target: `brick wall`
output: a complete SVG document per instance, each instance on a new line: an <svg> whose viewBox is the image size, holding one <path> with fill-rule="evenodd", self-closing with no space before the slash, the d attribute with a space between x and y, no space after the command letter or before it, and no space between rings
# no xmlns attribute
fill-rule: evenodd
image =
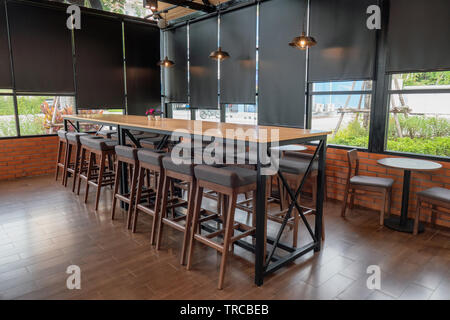
<svg viewBox="0 0 450 320"><path fill-rule="evenodd" d="M0 140L0 180L54 173L57 150L58 137L37 137L35 138L11 139ZM360 174L382 177L389 177L395 180L393 192L391 211L394 214L400 214L403 176L402 170L389 169L377 165L377 160L388 156L381 154L375 154L359 152L360 164ZM347 150L328 148L327 156L326 175L328 198L342 200L344 193L347 174ZM436 186L450 188L450 162L441 162L443 168L437 171L430 172L412 173L410 196L410 216L415 211L416 203L415 193L424 189ZM381 202L368 195L358 195L355 199L355 204L372 209L379 210ZM450 216L440 215L437 221L439 225L450 227ZM429 221L430 213L424 210L421 217L425 221Z"/></svg>
<svg viewBox="0 0 450 320"><path fill-rule="evenodd" d="M28 176L33 176L54 173L57 154L57 144L58 138L55 136L50 136L46 137L36 137L13 139L0 139L0 180L11 179Z"/></svg>

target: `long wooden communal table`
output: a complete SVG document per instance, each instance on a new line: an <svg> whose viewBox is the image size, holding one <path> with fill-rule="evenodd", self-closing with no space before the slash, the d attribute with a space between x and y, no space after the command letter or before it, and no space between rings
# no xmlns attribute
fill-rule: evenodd
<svg viewBox="0 0 450 320"><path fill-rule="evenodd" d="M256 166L257 172L256 219L255 245L242 241L236 244L255 253L255 284L259 286L263 284L264 276L275 271L312 250L316 252L321 250L322 222L324 193L326 144L327 136L330 132L282 127L260 126L211 122L203 121L172 119L150 120L143 116L119 115L96 115L64 115L64 126L67 131L69 124L78 131L81 123L92 123L107 126L117 127L119 144L125 144L127 135L130 139L135 140L129 130L138 130L146 132L163 134L166 139L174 132L182 129L187 137L194 138L222 138L226 136L226 130L244 130L248 135L233 137L233 144L243 140L247 144L256 143L258 153ZM278 174L286 188L291 199L289 209L277 234L276 238L266 237L265 232L265 225L266 203L265 199L266 187L266 175L260 173L264 168L259 155L259 149L270 150L271 146L310 142L319 141L318 146L305 174L298 190L291 190L282 173L278 170ZM307 176L311 169L314 159L318 159L318 185L314 231L303 214L304 208L299 206L297 199L300 193ZM311 235L312 242L299 248L295 248L280 242L281 235L294 207L300 212L301 219ZM271 252L266 255L265 250L265 241L273 246ZM276 248L285 251L286 255L280 256L274 254ZM122 191L126 191L126 186L122 186ZM229 142L228 138L223 140Z"/></svg>

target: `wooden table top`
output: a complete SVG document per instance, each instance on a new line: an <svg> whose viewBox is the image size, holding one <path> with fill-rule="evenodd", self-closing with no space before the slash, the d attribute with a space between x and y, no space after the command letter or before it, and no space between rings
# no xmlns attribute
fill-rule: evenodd
<svg viewBox="0 0 450 320"><path fill-rule="evenodd" d="M440 169L443 166L440 164L432 161L410 158L385 158L377 161L380 165L391 168L414 171L431 171Z"/></svg>
<svg viewBox="0 0 450 320"><path fill-rule="evenodd" d="M122 126L145 129L152 129L156 131L167 133L178 132L182 132L185 134L190 134L214 137L227 137L227 131L231 129L231 134L237 130L244 130L245 136L238 136L233 138L237 140L252 142L267 143L272 143L282 141L286 141L304 138L311 138L318 137L330 134L332 132L324 131L283 127L250 125L214 122L195 120L188 120L165 118L158 120L149 120L144 116L108 114L107 115L94 114L90 115L63 115L65 119L82 122L83 121L95 122L117 126Z"/></svg>

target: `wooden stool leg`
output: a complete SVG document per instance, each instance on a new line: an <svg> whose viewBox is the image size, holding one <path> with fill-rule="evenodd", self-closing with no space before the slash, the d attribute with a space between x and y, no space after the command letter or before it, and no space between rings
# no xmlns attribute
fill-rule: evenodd
<svg viewBox="0 0 450 320"><path fill-rule="evenodd" d="M382 202L380 214L380 224L381 226L384 225L385 206L386 205L387 195L387 189L384 189L382 195Z"/></svg>
<svg viewBox="0 0 450 320"><path fill-rule="evenodd" d="M437 212L436 211L436 205L431 205L431 225L434 227L436 227Z"/></svg>
<svg viewBox="0 0 450 320"><path fill-rule="evenodd" d="M223 289L224 278L226 267L226 263L233 233L234 217L236 201L237 197L235 193L233 192L232 196L228 196L228 210L226 223L225 230L223 247L221 260L218 287L219 290Z"/></svg>
<svg viewBox="0 0 450 320"><path fill-rule="evenodd" d="M353 191L350 195L350 201L349 208L352 209L354 208L354 203L355 191L357 190L353 189Z"/></svg>
<svg viewBox="0 0 450 320"><path fill-rule="evenodd" d="M419 198L417 201L417 207L415 216L414 220L413 235L417 235L418 233L419 222L420 216L421 205L421 201Z"/></svg>
<svg viewBox="0 0 450 320"><path fill-rule="evenodd" d="M68 171L67 171L70 161L72 150L72 145L67 143L66 144L66 148L64 164L63 175L62 179L61 184L66 187L67 185L67 181Z"/></svg>
<svg viewBox="0 0 450 320"><path fill-rule="evenodd" d="M59 173L59 165L61 157L63 145L63 141L59 140L59 143L57 157L56 166L55 181L59 180L58 179Z"/></svg>
<svg viewBox="0 0 450 320"><path fill-rule="evenodd" d="M89 181L91 178L92 171L95 157L95 154L91 152L90 151L89 157L89 161L86 177L87 175L86 183L85 194L84 203L88 203L87 202L89 191Z"/></svg>
<svg viewBox="0 0 450 320"><path fill-rule="evenodd" d="M100 167L98 175L98 182L96 194L95 206L95 210L99 209L98 208L100 195L102 186L103 178L104 173L106 165L106 154L103 152L102 151L100 162Z"/></svg>
<svg viewBox="0 0 450 320"><path fill-rule="evenodd" d="M155 202L153 222L152 222L151 243L154 244L155 242L156 233L157 227L157 223L161 214L161 209L162 201L165 199L162 197L163 189L163 184L164 176L162 171L158 176L155 174L155 183L157 183L157 189ZM157 178L158 180L157 182L156 180Z"/></svg>
<svg viewBox="0 0 450 320"><path fill-rule="evenodd" d="M190 184L188 194L188 204L186 220L184 236L182 247L181 258L181 262L180 260L181 265L185 265L186 256L186 252L188 241L189 243L190 230L192 226L192 222L194 209L195 205L195 200L196 181L194 178L193 180Z"/></svg>
<svg viewBox="0 0 450 320"><path fill-rule="evenodd" d="M133 210L133 206L136 190L137 181L138 175L138 169L136 165L134 165L133 168L133 173L131 185L130 198L130 202L128 210L127 223L127 228L128 230L131 226L131 222Z"/></svg>
<svg viewBox="0 0 450 320"><path fill-rule="evenodd" d="M197 186L195 193L196 194L195 201L194 213L193 216L191 232L190 237L190 242L188 254L187 266L187 270L190 270L192 267L192 259L194 247L195 242L194 237L197 232L197 229L200 229L199 220L201 205L203 194L203 187Z"/></svg>
<svg viewBox="0 0 450 320"><path fill-rule="evenodd" d="M135 201L133 217L132 228L132 232L134 233L136 232L137 222L139 211L137 207L140 203L141 200L142 190L144 184L145 172L146 170L143 168L139 168L137 187L137 192ZM153 229L152 232L153 234Z"/></svg>
<svg viewBox="0 0 450 320"><path fill-rule="evenodd" d="M346 213L347 203L348 199L348 195L350 191L350 187L347 183L347 185L344 192L344 197L341 212L341 216L344 217L345 217Z"/></svg>
<svg viewBox="0 0 450 320"><path fill-rule="evenodd" d="M78 175L79 166L79 162L80 156L81 147L78 143L75 155L74 169L73 178L72 192L75 192L76 183Z"/></svg>
<svg viewBox="0 0 450 320"><path fill-rule="evenodd" d="M121 171L121 166L118 160L115 164L116 168L116 172L114 182L113 197L112 202L111 219L114 220L116 208L117 201L116 194L118 193L120 181Z"/></svg>
<svg viewBox="0 0 450 320"><path fill-rule="evenodd" d="M162 236L163 227L163 223L162 219L166 217L167 215L167 209L168 195L169 185L171 184L170 180L171 180L166 174L164 177L162 196L162 202L161 211L158 218L158 232L156 244L156 250L159 250L160 248Z"/></svg>
<svg viewBox="0 0 450 320"><path fill-rule="evenodd" d="M78 178L77 195L81 194L80 193L81 181L81 174L83 170L85 161L86 153L86 149L82 147L80 161L80 168Z"/></svg>

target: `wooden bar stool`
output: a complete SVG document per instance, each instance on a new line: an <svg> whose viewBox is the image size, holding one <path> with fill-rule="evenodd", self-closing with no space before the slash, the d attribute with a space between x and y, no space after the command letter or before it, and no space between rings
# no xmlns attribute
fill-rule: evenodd
<svg viewBox="0 0 450 320"><path fill-rule="evenodd" d="M256 171L249 169L233 166L219 168L205 165L197 165L194 170L197 182L195 206L190 237L190 243L187 267L189 271L192 267L192 259L194 246L194 242L198 241L222 253L218 285L218 289L222 289L223 285L227 258L232 244L241 239L253 235L255 231L255 227L242 224L243 223L236 223L234 219L237 200L237 195L241 193L252 192L256 192ZM222 223L222 228L206 235L201 235L200 220L200 210L204 188L210 189L227 198L226 207L222 216L219 217ZM223 241L219 243L211 239L223 236ZM242 232L234 236L236 229ZM257 199L254 193L253 199ZM256 208L255 202L252 208ZM255 220L253 213L253 225Z"/></svg>
<svg viewBox="0 0 450 320"><path fill-rule="evenodd" d="M114 185L114 169L112 163L108 163L108 169L106 165L107 158L112 158L115 154L115 147L118 143L112 140L99 137L89 137L83 136L80 139L83 149L80 163L83 163L85 159L85 153L88 152L89 154L88 166L86 171L79 174L79 185L82 179L86 181L86 185L84 202L86 203L88 198L90 185L94 186L97 190L96 192L95 209L96 211L98 207L101 189L103 186ZM95 160L98 155L99 161L98 173L96 173Z"/></svg>
<svg viewBox="0 0 450 320"><path fill-rule="evenodd" d="M127 225L128 230L131 224L131 219L132 215L137 182L137 177L139 168L138 155L137 157L138 149L131 147L119 145L115 145L115 150L116 155L115 166L116 170L115 174L113 194L111 213L111 219L114 219L117 201L119 200L128 204ZM127 194L121 194L119 188L121 182L122 164L127 164L130 170L131 182L130 192ZM128 181L124 182L128 184Z"/></svg>
<svg viewBox="0 0 450 320"><path fill-rule="evenodd" d="M151 244L155 244L155 238L157 227L157 223L159 220L159 212L161 207L164 170L162 163L163 153L154 152L150 150L140 149L137 153L139 164L138 175L137 192L134 210L132 229L134 233L136 230L139 211L141 211L153 217L151 236ZM151 183L148 180L148 188L147 192L156 191L154 205L152 209L151 207L150 198L148 198L148 205L142 204L144 181L145 177L148 177L148 172L154 172L155 186L156 190L150 190Z"/></svg>
<svg viewBox="0 0 450 320"><path fill-rule="evenodd" d="M420 213L422 208L430 209L432 213L431 222L434 227L436 224L436 217L437 213L449 214L442 210L440 211L436 208L444 208L450 210L450 190L445 188L439 187L434 187L422 191L417 193L417 207L414 224L413 234L417 236L419 228ZM431 207L424 207L423 204L427 203Z"/></svg>
<svg viewBox="0 0 450 320"><path fill-rule="evenodd" d="M63 178L64 176L65 166L65 161L66 155L62 160L61 157L64 151L64 156L67 152L67 139L66 137L67 131L63 130L59 130L58 133L58 138L59 140L57 157L56 166L55 181L59 180L58 179L59 174L59 170L61 167L63 174ZM62 180L62 184L64 184L64 178Z"/></svg>
<svg viewBox="0 0 450 320"><path fill-rule="evenodd" d="M74 193L80 164L81 146L80 137L89 135L86 133L70 132L66 134L67 140L67 149L65 162L64 179L64 186L67 187L68 177L70 173L73 179L72 191ZM75 150L75 156L72 162L72 157L73 147Z"/></svg>
<svg viewBox="0 0 450 320"><path fill-rule="evenodd" d="M183 163L179 164L175 163L169 155L162 158L162 163L164 171L162 190L162 196L161 213L159 216L158 231L158 235L156 243L156 250L160 249L163 230L164 225L167 225L175 229L184 233L184 237L182 247L180 263L184 266L185 262L186 250L189 239L189 233L193 214L196 185L196 181L194 173L194 163L187 164ZM187 210L185 214L175 215L175 210L172 210L172 217L169 217L167 211L168 207L173 208L186 204L184 201L169 204L168 193L170 185L173 185L177 180L181 180L189 185L187 199Z"/></svg>

